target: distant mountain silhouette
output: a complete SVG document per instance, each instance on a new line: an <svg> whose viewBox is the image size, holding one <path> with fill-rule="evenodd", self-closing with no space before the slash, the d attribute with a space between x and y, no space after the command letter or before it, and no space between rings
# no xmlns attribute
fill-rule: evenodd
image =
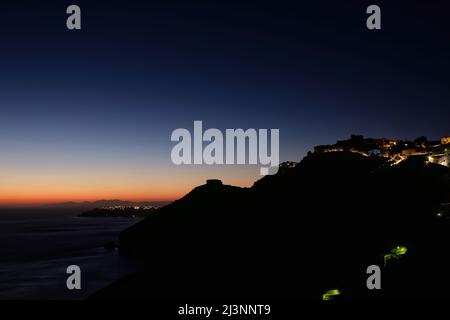
<svg viewBox="0 0 450 320"><path fill-rule="evenodd" d="M310 153L299 164L282 166L276 175L263 177L250 188L241 188L214 182L197 187L184 197L162 208L120 234L119 245L121 254L135 257L144 263L142 270L111 285L95 294L92 298L235 298L288 298L321 299L321 295L329 289L339 288L343 299L415 298L450 297L450 258L450 239L448 209L443 209L450 200L450 168L428 163L421 157L412 157L392 167L381 157L368 157L348 152ZM366 267L377 263L382 269L382 290L369 291L366 286ZM397 244L409 249L403 258L391 260L384 268L384 256Z"/></svg>

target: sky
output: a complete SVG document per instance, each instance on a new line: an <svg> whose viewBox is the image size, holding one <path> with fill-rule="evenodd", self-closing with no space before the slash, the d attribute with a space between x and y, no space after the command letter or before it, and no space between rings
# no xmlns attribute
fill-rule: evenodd
<svg viewBox="0 0 450 320"><path fill-rule="evenodd" d="M433 140L450 134L450 79L450 45L448 29L448 4L444 1L377 1L382 11L382 30L369 31L366 27L368 1L270 1L91 1L7 1L0 2L0 205L45 203L119 198L125 200L174 200L209 178L219 178L230 185L251 186L259 177L259 166L176 166L171 162L170 153L174 143L170 141L171 132L179 127L193 130L193 120L202 120L205 128L280 128L280 160L299 161L317 144L330 144L354 134L400 139L412 139L424 135ZM82 30L71 31L66 28L66 7L72 4L80 5L82 15Z"/></svg>

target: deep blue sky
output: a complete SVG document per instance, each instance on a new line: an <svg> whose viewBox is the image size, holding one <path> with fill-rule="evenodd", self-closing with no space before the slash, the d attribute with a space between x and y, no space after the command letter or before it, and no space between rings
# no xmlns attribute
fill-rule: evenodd
<svg viewBox="0 0 450 320"><path fill-rule="evenodd" d="M174 174L170 159L170 132L179 127L191 128L194 120L203 120L205 127L230 128L280 128L281 160L298 160L317 144L332 143L356 133L368 136L413 139L422 134L434 139L449 134L450 98L450 39L448 29L449 5L444 1L376 1L315 1L311 4L301 2L199 1L1 1L0 9L0 146L3 153L0 159L1 169L17 187L27 185L26 178L17 182L17 173L49 172L59 177L54 181L35 174L40 183L61 184L69 171L74 175L66 178L72 183L75 176L89 176L107 167L100 179L120 171L120 180L135 177L154 177L153 167L160 173ZM179 182L187 188L207 176L215 175L236 183L256 177L257 171L242 176L242 169L194 171L176 168ZM366 7L374 2L382 8L382 30L370 31L365 28ZM65 28L66 6L76 4L82 8L82 31L70 31ZM119 186L111 195L121 195Z"/></svg>

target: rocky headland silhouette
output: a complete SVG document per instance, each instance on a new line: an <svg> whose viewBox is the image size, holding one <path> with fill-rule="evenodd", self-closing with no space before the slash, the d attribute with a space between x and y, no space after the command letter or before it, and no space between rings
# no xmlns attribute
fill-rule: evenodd
<svg viewBox="0 0 450 320"><path fill-rule="evenodd" d="M150 299L154 298L187 299L237 299L241 298L264 299L292 298L297 299L321 299L324 292L333 289L339 289L341 299L450 298L450 258L449 206L450 200L450 168L432 163L423 156L414 156L395 164L380 156L367 156L352 152L340 151L323 153L310 153L301 162L283 164L276 175L263 177L250 188L242 188L223 184L216 179L197 187L180 199L158 210L120 234L119 241L120 253L135 258L143 264L141 270L97 292L92 299ZM381 290L368 290L366 284L368 265L378 265L382 269ZM394 252L396 248L404 248L401 254L386 262L386 255Z"/></svg>

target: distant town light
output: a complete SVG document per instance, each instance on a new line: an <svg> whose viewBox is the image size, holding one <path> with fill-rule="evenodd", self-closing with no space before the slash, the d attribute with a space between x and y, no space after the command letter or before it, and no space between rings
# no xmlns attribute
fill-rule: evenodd
<svg viewBox="0 0 450 320"><path fill-rule="evenodd" d="M392 167L413 156L424 156L425 164L432 163L449 167L450 163L450 157L448 145L450 145L450 137L443 137L440 142L436 141L417 142L388 140L383 138L379 139L365 138L362 136L352 136L350 139L337 141L334 145L321 145L314 147L314 153L342 152L348 152L357 153L366 156L381 156L385 158L389 161Z"/></svg>

